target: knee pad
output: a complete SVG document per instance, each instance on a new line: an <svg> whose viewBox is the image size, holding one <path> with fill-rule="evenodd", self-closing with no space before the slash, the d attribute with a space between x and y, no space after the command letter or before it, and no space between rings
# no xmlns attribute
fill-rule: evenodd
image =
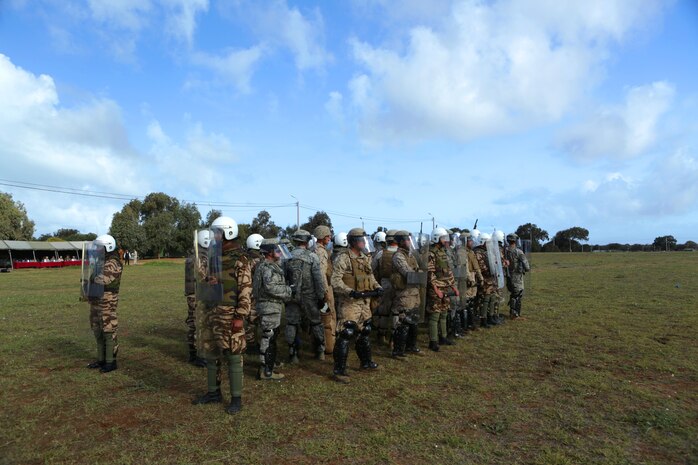
<svg viewBox="0 0 698 465"><path fill-rule="evenodd" d="M338 334L339 338L347 340L351 339L352 336L358 332L358 326L356 322L352 321L347 321L343 323L343 328Z"/></svg>
<svg viewBox="0 0 698 465"><path fill-rule="evenodd" d="M372 319L370 318L364 322L363 328L361 331L361 335L366 336L367 336L371 333L372 329Z"/></svg>

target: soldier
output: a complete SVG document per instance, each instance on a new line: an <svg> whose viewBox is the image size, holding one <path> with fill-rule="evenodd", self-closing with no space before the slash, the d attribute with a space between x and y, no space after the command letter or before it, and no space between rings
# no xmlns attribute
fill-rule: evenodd
<svg viewBox="0 0 698 465"><path fill-rule="evenodd" d="M251 310L249 315L245 320L245 334L247 347L246 354L252 354L260 351L256 341L256 305L253 296L251 304ZM254 276L255 271L258 264L263 261L263 257L260 251L260 247L264 239L262 235L254 233L250 235L246 240L246 250L250 264L252 276Z"/></svg>
<svg viewBox="0 0 698 465"><path fill-rule="evenodd" d="M504 301L504 293L503 288L497 287L495 291L495 299L493 315L493 324L498 325L505 322L503 314L500 313L500 306ZM496 230L492 236L492 240L496 242L496 244L499 248L499 254L502 260L503 269L505 280L507 275L507 266L508 264L505 258L504 241L504 233L500 230Z"/></svg>
<svg viewBox="0 0 698 465"><path fill-rule="evenodd" d="M468 321L467 298L469 278L468 259L467 238L470 233L466 230L456 234L454 238L455 245L455 254L456 270L454 273L456 280L457 287L459 291L459 297L456 298L456 311L454 321L454 336L460 336L464 335L468 328L467 319Z"/></svg>
<svg viewBox="0 0 698 465"><path fill-rule="evenodd" d="M89 364L88 368L95 369L99 368L100 372L105 373L117 370L116 358L119 346L117 336L118 323L117 314L117 309L121 276L123 268L116 246L116 240L110 235L100 235L93 242L93 267L87 282L83 282L83 289L87 288L93 291L84 292L90 304L90 322L97 344L97 360Z"/></svg>
<svg viewBox="0 0 698 465"><path fill-rule="evenodd" d="M197 351L196 336L197 332L196 325L196 317L197 301L196 294L197 272L201 273L202 262L201 257L205 255L205 251L208 247L210 240L208 230L204 230L197 233L197 239L193 247L198 247L198 253L192 253L185 261L185 293L187 300L188 310L188 314L185 322L188 328L187 335L187 340L189 348L189 363L197 367L205 367L206 363L205 359L197 355ZM197 262L197 255L199 259ZM204 264L204 270L206 265Z"/></svg>
<svg viewBox="0 0 698 465"><path fill-rule="evenodd" d="M465 297L465 305L467 309L467 327L471 330L478 330L478 320L479 316L476 304L476 300L478 288L484 281L479 265L478 261L473 250L475 244L475 240L479 238L479 231L475 230L476 234L465 232L466 242L465 252L467 253L467 289Z"/></svg>
<svg viewBox="0 0 698 465"><path fill-rule="evenodd" d="M309 324L314 351L318 359L325 360L325 346L324 331L320 311L325 302L325 278L322 273L318 257L307 248L312 235L307 231L299 229L291 236L295 247L291 253L291 258L285 263L287 283L293 288L292 297L286 305L286 321L285 336L289 349L289 362L296 365L299 361L298 357L300 346L300 339L299 328L304 321Z"/></svg>
<svg viewBox="0 0 698 465"><path fill-rule="evenodd" d="M514 234L510 234L506 238L509 245L505 251L506 261L508 270L507 279L507 287L510 293L509 305L511 318L514 319L521 316L521 303L524 292L524 277L525 273L530 271L530 266L524 252L519 248L517 248L518 235Z"/></svg>
<svg viewBox="0 0 698 465"><path fill-rule="evenodd" d="M391 331L393 319L391 310L393 295L390 280L392 273L392 260L393 256L398 249L398 245L394 238L396 230L390 230L386 232L379 231L375 234L374 241L379 244L384 244L373 256L371 262L374 275L376 279L384 290L384 294L379 298L374 298L371 303L375 302L375 308L371 309L378 328L377 344L382 345L388 345L388 336Z"/></svg>
<svg viewBox="0 0 698 465"><path fill-rule="evenodd" d="M431 238L432 246L429 252L428 263L427 302L427 311L429 315L429 333L430 341L429 348L434 351L439 351L439 345L453 345L452 341L446 338L447 333L446 322L447 314L450 308L450 295L458 296L458 292L450 266L446 250L449 246L449 236L446 229L439 227L433 230ZM440 330L442 335L438 336Z"/></svg>
<svg viewBox="0 0 698 465"><path fill-rule="evenodd" d="M291 298L291 287L286 285L284 273L279 264L281 256L281 249L278 244L278 240L270 239L265 241L259 246L264 259L258 266L253 277L253 294L256 304L256 308L261 334L261 338L259 347L261 365L258 371L257 379L268 380L280 380L285 376L274 371L277 354L277 339L281 318L281 314L285 303Z"/></svg>
<svg viewBox="0 0 698 465"><path fill-rule="evenodd" d="M392 264L390 280L391 286L394 291L394 297L392 301L391 311L393 318L393 357L399 357L404 356L406 352L416 354L422 351L417 347L418 325L420 321L420 313L419 309L420 301L420 280L426 283L426 273L421 271L415 257L410 253L412 242L408 231L401 230L394 233L394 239L398 246L397 250L392 256Z"/></svg>
<svg viewBox="0 0 698 465"><path fill-rule="evenodd" d="M246 347L244 320L250 313L252 286L251 270L248 258L238 240L238 226L232 218L221 216L211 224L212 236L208 257L208 272L206 281L215 297L215 303L207 307L207 311L204 320L208 330L202 343L207 360L207 370L208 392L193 400L194 404L222 403L222 396L218 379L218 365L222 359L227 360L231 397L231 403L225 411L230 414L237 414L242 408L241 398L243 376L242 355Z"/></svg>
<svg viewBox="0 0 698 465"><path fill-rule="evenodd" d="M350 341L354 335L358 333L356 341L356 351L363 369L375 369L379 366L372 361L370 341L369 337L372 327L370 304L370 298L382 295L383 290L375 279L371 269L370 259L364 252L367 243L365 231L361 228L352 228L347 235L348 244L349 248L338 255L334 261L331 281L335 294L338 299L338 334L333 354L334 362L334 368L333 372L336 380L342 382L348 382L347 363Z"/></svg>
<svg viewBox="0 0 698 465"><path fill-rule="evenodd" d="M440 334L440 336L446 336L449 340L453 341L453 338L458 338L462 337L457 327L459 326L458 315L458 309L460 296L449 296L450 305L446 320L447 334ZM456 249L459 233L455 233L448 228L447 232L449 236L449 246L444 249L448 259L449 266L452 272L457 288L458 259Z"/></svg>
<svg viewBox="0 0 698 465"><path fill-rule="evenodd" d="M483 279L477 291L477 312L480 319L480 327L489 328L494 325L493 319L493 315L496 296L495 291L497 288L496 281L496 277L493 270L491 270L488 258L486 244L491 238L491 234L483 233L480 236L480 245L475 247L474 251Z"/></svg>
<svg viewBox="0 0 698 465"><path fill-rule="evenodd" d="M324 225L320 225L315 228L313 234L317 239L316 247L314 252L318 257L320 264L320 269L324 278L325 288L325 301L327 304L327 311L321 314L321 319L323 323L325 342L325 354L330 356L333 352L335 343L336 319L335 301L333 291L330 283L332 274L332 263L327 248L332 239L330 228Z"/></svg>

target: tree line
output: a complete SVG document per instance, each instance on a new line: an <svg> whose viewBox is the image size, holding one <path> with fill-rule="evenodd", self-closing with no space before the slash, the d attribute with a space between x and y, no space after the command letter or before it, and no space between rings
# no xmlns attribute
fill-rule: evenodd
<svg viewBox="0 0 698 465"><path fill-rule="evenodd" d="M122 209L114 214L109 231L121 248L138 251L142 256L159 258L184 256L191 250L195 230L209 227L214 220L223 214L220 210L211 209L203 219L196 204L183 202L162 192L149 193L143 200L134 199L125 204ZM604 245L588 244L589 231L582 227L574 226L557 232L551 237L547 231L532 223L525 223L514 231L522 240L531 240L531 252L576 252L597 250L608 251L665 251L698 250L698 244L690 240L680 245L673 235L659 236L650 244L628 244L612 243ZM67 240L71 241L92 240L98 236L93 232L83 233L71 228L62 228L52 233L34 237L35 224L29 217L24 205L9 194L0 192L0 239L13 240ZM257 233L265 237L288 237L297 229L297 225L278 226L272 219L269 212L262 210L248 223L238 223L239 235L245 240L250 234ZM301 224L301 228L312 232L319 224L332 228L331 219L325 211L318 211ZM387 228L380 226L376 231L383 231ZM466 228L450 228L459 232Z"/></svg>

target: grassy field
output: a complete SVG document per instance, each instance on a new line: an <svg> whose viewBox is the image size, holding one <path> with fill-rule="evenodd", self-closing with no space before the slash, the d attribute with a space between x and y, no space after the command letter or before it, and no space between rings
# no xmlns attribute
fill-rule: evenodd
<svg viewBox="0 0 698 465"><path fill-rule="evenodd" d="M698 253L535 254L532 290L524 302L524 318L469 335L455 346L398 362L377 351L378 372L367 373L352 369L352 384L342 385L330 381L331 361L312 361L306 351L300 368L284 368L287 379L280 383L255 381L256 360L246 359L242 414L232 417L224 413L224 405L191 406L191 398L205 390L205 371L186 364L185 324L186 304L183 294L183 264L164 262L125 268L119 308L121 350L118 371L103 375L83 367L93 359L94 341L89 328L87 304L78 302L79 269L20 271L0 275L0 463L183 463L304 464L327 463L434 464L460 463L479 464L698 464ZM359 366L355 354L351 353L350 369Z"/></svg>

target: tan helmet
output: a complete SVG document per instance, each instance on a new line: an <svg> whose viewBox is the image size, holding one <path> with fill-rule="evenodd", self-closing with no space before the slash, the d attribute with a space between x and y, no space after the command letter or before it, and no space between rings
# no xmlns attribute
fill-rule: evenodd
<svg viewBox="0 0 698 465"><path fill-rule="evenodd" d="M324 225L318 225L313 231L313 236L314 236L318 239L322 239L328 236L331 236L331 231L329 227Z"/></svg>
<svg viewBox="0 0 698 465"><path fill-rule="evenodd" d="M311 234L307 230L299 229L292 234L291 238L293 242L303 244L307 244L312 238Z"/></svg>
<svg viewBox="0 0 698 465"><path fill-rule="evenodd" d="M348 237L362 237L366 236L366 231L362 228L352 228L347 234Z"/></svg>

